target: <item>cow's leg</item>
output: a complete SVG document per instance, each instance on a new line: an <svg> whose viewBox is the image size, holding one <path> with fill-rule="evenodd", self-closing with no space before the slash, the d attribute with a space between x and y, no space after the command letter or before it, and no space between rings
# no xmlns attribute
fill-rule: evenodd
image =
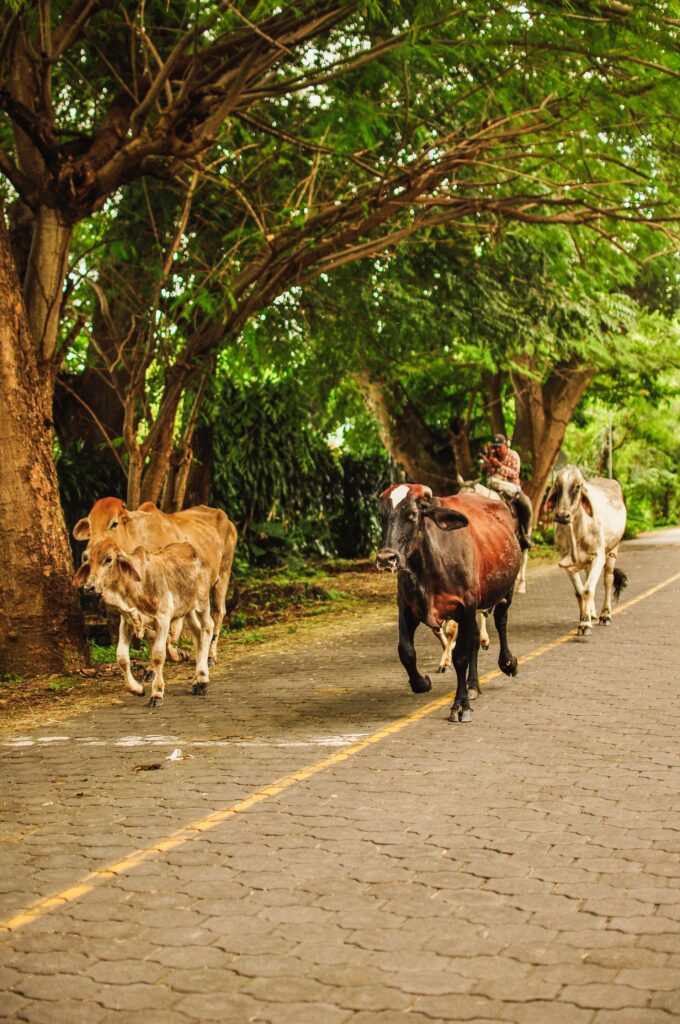
<svg viewBox="0 0 680 1024"><path fill-rule="evenodd" d="M470 663L470 654L473 637L477 635L477 629L474 610L467 610L459 625L457 640L453 653L453 662L457 678L457 685L455 699L450 712L449 721L456 723L466 723L471 721L471 713L467 682L467 676Z"/></svg>
<svg viewBox="0 0 680 1024"><path fill-rule="evenodd" d="M614 578L614 571L616 563L617 551L612 551L606 557L604 572L604 602L599 617L599 623L606 626L611 624L612 618L612 597Z"/></svg>
<svg viewBox="0 0 680 1024"><path fill-rule="evenodd" d="M518 593L522 594L526 592L526 573L529 554L529 550L526 549L521 552L520 567L515 588ZM531 533L530 531L528 535L530 537Z"/></svg>
<svg viewBox="0 0 680 1024"><path fill-rule="evenodd" d="M214 628L211 640L208 661L208 665L212 666L216 663L217 655L217 643L219 638L222 625L226 612L226 597L230 579L230 568L227 572L223 571L214 585L211 591L211 607L212 619L214 619Z"/></svg>
<svg viewBox="0 0 680 1024"><path fill-rule="evenodd" d="M455 643L458 629L457 623L453 620L445 620L445 621L439 629L435 631L442 645L443 651L438 670L439 673L444 673L448 667L452 664L452 650Z"/></svg>
<svg viewBox="0 0 680 1024"><path fill-rule="evenodd" d="M119 621L119 635L116 656L117 662L123 673L127 689L132 693L138 696L144 696L144 687L136 680L132 674L130 664L130 644L132 639L135 635L134 627L121 615Z"/></svg>
<svg viewBox="0 0 680 1024"><path fill-rule="evenodd" d="M469 699L474 699L481 694L481 689L479 683L477 662L480 643L479 613L475 613L472 622L468 663L467 687Z"/></svg>
<svg viewBox="0 0 680 1024"><path fill-rule="evenodd" d="M183 618L174 619L170 627L167 646L167 655L173 663L181 663L188 660L188 656L185 651L177 646L183 628L184 622Z"/></svg>
<svg viewBox="0 0 680 1024"><path fill-rule="evenodd" d="M477 624L479 629L481 649L488 650L490 646L490 640L487 627L487 617L488 613L481 612L477 612Z"/></svg>
<svg viewBox="0 0 680 1024"><path fill-rule="evenodd" d="M158 707L163 704L164 690L165 685L163 671L165 665L168 636L171 623L166 617L158 617L155 639L150 654L150 666L147 675L152 684L149 706Z"/></svg>
<svg viewBox="0 0 680 1024"><path fill-rule="evenodd" d="M583 600L584 586L580 571L576 569L567 568L563 567L568 574L572 584L577 599L579 618L579 633L580 631L580 624L584 614L584 607Z"/></svg>
<svg viewBox="0 0 680 1024"><path fill-rule="evenodd" d="M507 596L494 607L493 613L495 625L499 636L500 648L498 663L500 669L505 674L513 677L517 675L518 667L517 659L512 653L508 645L507 632L507 623L510 606L512 602L512 589Z"/></svg>
<svg viewBox="0 0 680 1024"><path fill-rule="evenodd" d="M597 616L595 605L595 590L605 562L604 546L591 561L581 596L581 616L578 631L579 635L589 635L592 631L593 619Z"/></svg>
<svg viewBox="0 0 680 1024"><path fill-rule="evenodd" d="M209 679L209 654L214 628L214 622L209 608L205 607L191 613L188 619L188 623L194 635L196 655L196 676L192 691L194 695L206 695Z"/></svg>
<svg viewBox="0 0 680 1024"><path fill-rule="evenodd" d="M419 626L419 621L408 608L404 607L399 609L399 640L398 649L399 657L408 674L410 686L414 693L423 693L429 691L432 687L430 676L420 674L417 668L414 641L415 630Z"/></svg>

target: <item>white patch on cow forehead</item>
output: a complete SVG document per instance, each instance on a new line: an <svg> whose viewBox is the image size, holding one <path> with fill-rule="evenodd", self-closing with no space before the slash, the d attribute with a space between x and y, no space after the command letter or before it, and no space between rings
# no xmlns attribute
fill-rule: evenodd
<svg viewBox="0 0 680 1024"><path fill-rule="evenodd" d="M399 503L407 497L410 491L409 487L404 484L398 486L391 492L390 497L393 507L396 508Z"/></svg>

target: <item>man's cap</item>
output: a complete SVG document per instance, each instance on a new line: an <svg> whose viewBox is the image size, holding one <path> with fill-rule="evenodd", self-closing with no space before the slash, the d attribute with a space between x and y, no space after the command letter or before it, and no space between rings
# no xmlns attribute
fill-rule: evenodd
<svg viewBox="0 0 680 1024"><path fill-rule="evenodd" d="M507 445L507 440L504 434L494 434L492 442L493 446Z"/></svg>

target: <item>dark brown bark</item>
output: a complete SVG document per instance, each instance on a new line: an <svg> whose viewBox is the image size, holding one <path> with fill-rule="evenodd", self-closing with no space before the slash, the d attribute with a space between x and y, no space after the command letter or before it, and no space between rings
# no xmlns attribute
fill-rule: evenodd
<svg viewBox="0 0 680 1024"><path fill-rule="evenodd" d="M416 408L396 386L372 377L365 371L354 376L365 398L366 404L376 419L383 444L394 460L402 466L408 480L429 485L435 494L444 495L454 493L457 489L455 467L445 451L440 456L433 451L433 437Z"/></svg>
<svg viewBox="0 0 680 1024"><path fill-rule="evenodd" d="M534 517L538 515L550 474L562 444L566 430L582 397L597 373L595 369L585 367L575 360L553 367L546 380L542 380L528 356L524 361L529 372L525 375L514 371L512 378L515 397L516 419L513 446L519 451L523 467L523 475L529 469L524 489L531 499L534 509Z"/></svg>
<svg viewBox="0 0 680 1024"><path fill-rule="evenodd" d="M73 565L64 520L61 513L52 443L52 372L37 358L3 219L0 215L0 559L3 569L0 580L0 672L21 675L71 671L87 662L88 654L78 596L71 584Z"/></svg>
<svg viewBox="0 0 680 1024"><path fill-rule="evenodd" d="M474 475L474 463L469 438L469 424L460 419L456 419L451 422L449 429L449 435L456 473L467 480Z"/></svg>
<svg viewBox="0 0 680 1024"><path fill-rule="evenodd" d="M504 412L502 390L504 374L498 371L493 373L484 374L482 385L486 395L486 401L485 408L488 415L492 434L502 434L507 435Z"/></svg>
<svg viewBox="0 0 680 1024"><path fill-rule="evenodd" d="M195 432L192 445L193 457L189 473L185 498L185 503L187 507L199 504L210 504L210 499L213 462L213 429L211 425L206 423L200 423Z"/></svg>

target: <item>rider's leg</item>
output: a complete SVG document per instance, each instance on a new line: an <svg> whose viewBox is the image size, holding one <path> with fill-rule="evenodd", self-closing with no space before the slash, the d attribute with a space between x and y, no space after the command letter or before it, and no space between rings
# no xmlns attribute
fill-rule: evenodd
<svg viewBox="0 0 680 1024"><path fill-rule="evenodd" d="M520 492L515 499L517 512L521 534L520 546L525 550L531 547L530 535L532 526L533 510L531 502L528 496L524 492Z"/></svg>

